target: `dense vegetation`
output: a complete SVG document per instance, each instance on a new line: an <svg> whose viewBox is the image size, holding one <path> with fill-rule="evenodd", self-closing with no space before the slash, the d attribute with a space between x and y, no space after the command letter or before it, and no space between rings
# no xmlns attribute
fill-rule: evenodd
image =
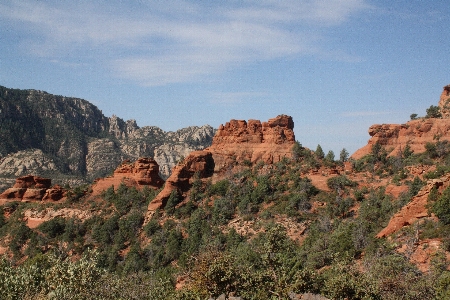
<svg viewBox="0 0 450 300"><path fill-rule="evenodd" d="M416 155L406 148L396 157L387 157L386 152L380 145L374 145L371 153L360 160L351 162L355 171L365 175L368 183L390 176L394 183L410 186L408 192L395 199L387 194L383 187L376 188L353 180L346 174L330 177L327 182L330 192L318 190L304 174L319 168L340 168L349 157L344 150L337 161L323 154L318 155L296 143L293 148L293 160L286 159L274 165L243 163L237 167L240 171L214 183L195 177L188 199L180 199L173 193L164 210L158 211L143 225L147 206L157 192L145 189L141 191L121 185L117 190L111 188L105 191L100 199L89 200L89 187L80 187L72 191L66 204L9 203L3 207L7 217L0 215L0 233L8 255L0 263L0 299L45 299L50 296L59 299L203 299L224 293L238 295L246 299L288 299L289 292L321 294L332 299L447 299L450 294L450 273L444 251L450 250L450 213L449 208L450 190L429 193L430 208L439 218L438 222L430 219L415 226L421 238L440 238L445 248L434 256L429 273L419 271L406 255L396 251L398 239L378 239L374 236L386 225L392 215L411 200L425 183L417 177L413 178L408 174L407 166L419 163L440 165L435 171L426 174L424 178L435 178L447 173L450 168L450 157L447 145L437 145L438 141L423 154ZM26 224L23 215L26 210L43 211L51 208L55 210L64 207L92 212L84 218L54 217L31 230ZM415 231L406 229L398 234L402 240L413 239ZM184 283L175 290L176 281Z"/></svg>

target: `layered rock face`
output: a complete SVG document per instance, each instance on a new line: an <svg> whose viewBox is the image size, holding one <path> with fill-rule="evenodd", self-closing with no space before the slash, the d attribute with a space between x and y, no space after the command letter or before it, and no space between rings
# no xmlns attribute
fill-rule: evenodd
<svg viewBox="0 0 450 300"><path fill-rule="evenodd" d="M64 189L57 185L51 188L51 179L36 176L28 175L17 178L15 183L13 187L8 189L0 195L0 199L4 199L20 201L33 201L50 200L57 201L63 198L66 193Z"/></svg>
<svg viewBox="0 0 450 300"><path fill-rule="evenodd" d="M372 146L377 143L384 147L390 155L395 155L404 149L408 144L413 152L418 153L425 152L425 146L427 142L435 143L438 137L441 140L450 140L450 85L445 87L440 99L439 105L443 118L422 118L410 121L405 124L378 124L372 125L369 129L369 134L371 138L366 146L356 151L351 157L355 159L359 159L365 155L371 153Z"/></svg>
<svg viewBox="0 0 450 300"><path fill-rule="evenodd" d="M194 174L198 173L200 178L204 178L211 177L214 172L214 160L211 152L207 151L194 151L186 157L184 161L173 168L171 176L167 180L163 190L153 199L149 205L148 210L152 212L159 208L164 207L172 192L176 191L178 197L185 197L187 192L189 191L192 186Z"/></svg>
<svg viewBox="0 0 450 300"><path fill-rule="evenodd" d="M146 186L153 189L159 189L165 183L159 175L159 167L156 161L151 158L140 158L134 162L125 161L115 170L113 176L100 179L97 180L92 187L93 192L92 195L95 196L99 195L105 190L113 186L116 190L122 182L128 186L132 186L139 188Z"/></svg>
<svg viewBox="0 0 450 300"><path fill-rule="evenodd" d="M281 115L266 122L261 122L257 120L232 120L224 125L221 125L215 135L211 146L202 151L194 151L187 156L184 161L173 168L171 176L167 179L164 190L149 204L148 211L148 218L156 209L164 207L172 192L176 191L179 197L185 197L192 185L193 177L195 173L199 174L201 179L211 177L215 173L219 173L245 161L255 162L262 161L269 164L278 162L285 157L291 157L291 150L295 140L293 129L295 124L290 116Z"/></svg>
<svg viewBox="0 0 450 300"><path fill-rule="evenodd" d="M431 216L430 215L427 208L428 200L428 196L430 192L433 188L437 188L440 193L448 187L450 186L450 176L448 174L439 179L434 179L427 182L427 185L422 188L414 198L397 213L393 216L386 227L377 234L377 238L385 237L394 233L398 231L405 226L410 225L423 218Z"/></svg>
<svg viewBox="0 0 450 300"><path fill-rule="evenodd" d="M291 150L295 140L295 136L293 131L294 123L291 116L281 115L262 123L257 120L250 120L247 122L243 120L232 120L224 125L221 125L213 139L213 143L207 150L212 152L215 163L215 172L225 169L238 161L248 160L254 163L261 160L267 163L275 163L286 157L291 157Z"/></svg>
<svg viewBox="0 0 450 300"><path fill-rule="evenodd" d="M5 187L3 183L16 177L31 174L53 178L60 184L77 184L90 182L95 178L104 176L113 171L118 164L126 159L135 160L141 157L154 157L161 167L160 171L164 179L168 177L173 166L183 157L187 156L191 151L203 149L211 145L215 129L208 125L199 127L192 126L172 132L167 132L155 126L139 127L134 119L125 121L114 115L108 118L94 105L83 99L53 95L42 91L10 89L0 86L0 109L1 113L0 152L0 193Z"/></svg>
<svg viewBox="0 0 450 300"><path fill-rule="evenodd" d="M446 85L448 86L445 86L441 95L440 100L438 105L440 108L441 113L444 118L450 118L450 85Z"/></svg>

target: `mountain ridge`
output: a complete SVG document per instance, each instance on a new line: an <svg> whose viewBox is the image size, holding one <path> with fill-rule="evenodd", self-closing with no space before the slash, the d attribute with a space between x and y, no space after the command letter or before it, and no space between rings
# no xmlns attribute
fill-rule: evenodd
<svg viewBox="0 0 450 300"><path fill-rule="evenodd" d="M119 163L127 159L135 160L144 156L153 157L159 163L162 177L169 177L171 169L180 158L192 151L204 148L210 145L215 129L208 125L194 126L167 132L156 126L147 126L139 127L134 119L125 121L115 115L108 118L94 104L79 98L53 95L43 91L31 89L27 90L13 89L0 86L0 154L0 177L8 179L29 174L41 175L56 178L56 182L74 184L87 182L112 172Z"/></svg>

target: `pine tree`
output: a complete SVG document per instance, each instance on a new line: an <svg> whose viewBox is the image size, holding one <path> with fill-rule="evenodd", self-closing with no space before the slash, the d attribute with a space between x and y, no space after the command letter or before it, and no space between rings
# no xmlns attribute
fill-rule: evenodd
<svg viewBox="0 0 450 300"><path fill-rule="evenodd" d="M320 145L319 143L318 145L315 152L316 157L320 159L323 159L325 155L323 150L321 146Z"/></svg>

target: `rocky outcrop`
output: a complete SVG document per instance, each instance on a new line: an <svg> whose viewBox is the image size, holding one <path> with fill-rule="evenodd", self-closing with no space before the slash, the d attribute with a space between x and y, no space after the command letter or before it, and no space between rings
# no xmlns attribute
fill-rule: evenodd
<svg viewBox="0 0 450 300"><path fill-rule="evenodd" d="M430 216L431 214L429 213L427 208L428 196L432 188L436 187L441 192L450 185L450 175L447 175L439 179L435 179L428 181L426 186L424 186L412 200L397 213L393 216L386 227L377 234L378 239L379 238L388 236L396 232L405 226L411 225L420 219Z"/></svg>
<svg viewBox="0 0 450 300"><path fill-rule="evenodd" d="M113 175L109 177L98 179L92 187L92 195L95 196L99 195L105 190L113 186L115 190L122 182L128 186L132 186L139 188L146 186L153 189L159 189L165 183L159 175L159 167L156 161L151 158L140 158L134 162L125 161L115 170Z"/></svg>
<svg viewBox="0 0 450 300"><path fill-rule="evenodd" d="M211 152L207 151L194 151L186 157L184 161L173 168L171 176L166 181L164 188L151 202L148 207L148 211L152 212L159 208L164 207L172 192L175 191L179 197L185 197L192 185L194 176L197 172L200 178L204 178L211 177L214 172L214 160Z"/></svg>
<svg viewBox="0 0 450 300"><path fill-rule="evenodd" d="M384 147L388 151L389 155L396 155L409 145L412 151L416 153L420 153L424 152L426 143L435 143L437 139L444 140L450 140L450 107L448 103L450 98L450 86L445 86L439 104L443 118L422 118L410 121L405 124L376 124L371 126L368 132L371 137L367 145L356 151L351 157L358 160L371 152L373 146L377 143Z"/></svg>
<svg viewBox="0 0 450 300"><path fill-rule="evenodd" d="M96 139L89 142L87 148L86 163L86 167L87 173L91 178L95 178L102 177L109 173L125 159L119 147L115 142L107 138L102 139ZM111 165L115 166L112 168Z"/></svg>
<svg viewBox="0 0 450 300"><path fill-rule="evenodd" d="M247 122L243 120L232 120L224 125L220 125L219 129L213 139L213 144L205 150L212 151L214 159L216 172L223 170L236 163L247 160L253 163L259 161L263 161L267 163L275 163L286 157L291 157L291 150L295 140L295 136L293 131L294 123L290 116L281 115L266 122L261 122L257 120L250 120Z"/></svg>
<svg viewBox="0 0 450 300"><path fill-rule="evenodd" d="M252 163L263 161L267 163L275 163L286 157L290 157L292 147L295 141L295 137L293 131L294 123L291 116L281 115L266 122L261 122L257 120L232 120L224 125L221 125L215 135L211 146L202 151L195 151L191 153L181 162L172 169L172 174L167 180L164 188L153 201L149 204L147 217L153 213L156 209L164 207L172 192L176 190L178 197L185 197L192 184L194 174L199 172L200 178L206 178L241 163L247 160Z"/></svg>
<svg viewBox="0 0 450 300"><path fill-rule="evenodd" d="M60 186L58 185L56 185L51 188L46 190L45 194L42 199L44 201L48 200L51 201L56 201L60 200L66 196L66 190Z"/></svg>
<svg viewBox="0 0 450 300"><path fill-rule="evenodd" d="M448 85L443 88L443 89L438 106L439 106L441 114L442 114L443 118L450 118L450 85Z"/></svg>
<svg viewBox="0 0 450 300"><path fill-rule="evenodd" d="M154 158L160 166L160 172L162 176L168 178L172 172L172 168L179 162L183 160L192 152L198 150L192 148L185 144L165 144L155 148L154 153Z"/></svg>
<svg viewBox="0 0 450 300"><path fill-rule="evenodd" d="M386 149L390 155L396 155L406 147L408 144L414 153L421 153L425 151L425 146L427 142L435 143L438 136L442 140L450 140L450 119L438 119L432 118L424 119L412 120L404 124L394 124L372 125L369 129L369 134L372 138L369 140L367 145L355 152L351 157L355 159L359 159L365 155L369 154L374 144L378 143Z"/></svg>
<svg viewBox="0 0 450 300"><path fill-rule="evenodd" d="M113 116L109 118L109 130L108 130L111 135L118 139L124 139L131 135L137 130L139 129L135 120L133 119L126 121L126 122L120 118L115 115L113 115Z"/></svg>
<svg viewBox="0 0 450 300"><path fill-rule="evenodd" d="M27 174L38 174L41 172L58 172L57 166L53 159L43 153L43 151L39 149L29 149L27 150L19 151L15 153L12 153L0 159L0 177L12 176L16 177L19 176L23 176Z"/></svg>
<svg viewBox="0 0 450 300"><path fill-rule="evenodd" d="M56 201L60 200L65 196L66 192L64 189L57 185L51 188L51 179L39 177L39 176L28 175L17 178L15 183L13 187L8 189L1 194L0 195L0 199L5 199L19 201L34 201L49 200Z"/></svg>
<svg viewBox="0 0 450 300"><path fill-rule="evenodd" d="M181 157L194 150L199 150L210 146L215 130L207 125L201 127L193 126L171 132L167 132L155 126L139 127L134 119L125 121L117 116L107 117L94 105L83 99L53 95L43 91L10 89L0 86L0 108L2 120L0 138L0 182L6 178L12 178L32 173L55 178L59 184L71 183L76 179L77 183L87 183L98 177L103 177L112 172L119 163L126 159L135 160L141 157L154 157L161 166L161 175L166 179L170 174L170 170ZM3 190L1 182L0 191Z"/></svg>

